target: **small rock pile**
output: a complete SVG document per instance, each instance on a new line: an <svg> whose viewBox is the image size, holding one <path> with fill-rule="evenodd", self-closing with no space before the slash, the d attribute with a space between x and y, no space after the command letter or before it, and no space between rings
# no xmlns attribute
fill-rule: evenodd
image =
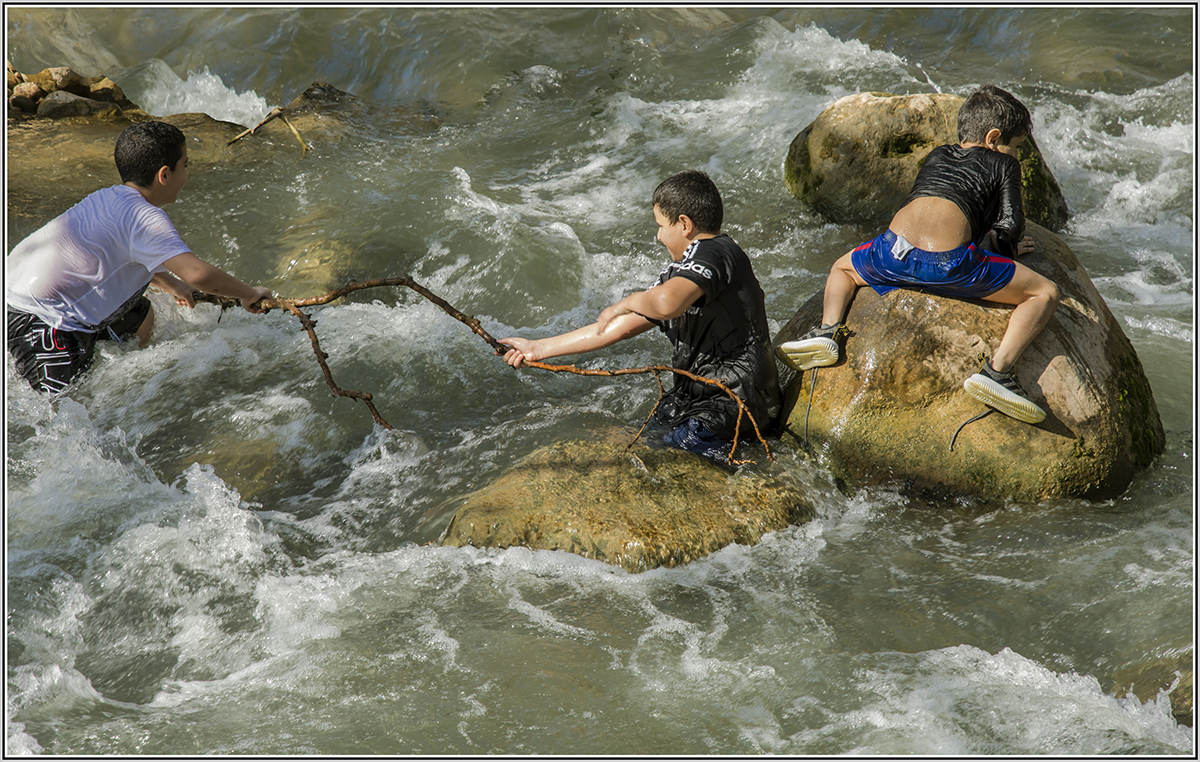
<svg viewBox="0 0 1200 762"><path fill-rule="evenodd" d="M139 108L126 98L119 86L106 76L94 77L83 76L64 66L48 68L36 74L27 75L16 70L12 63L6 60L7 80L7 94L10 119L55 118L82 116L114 117Z"/></svg>

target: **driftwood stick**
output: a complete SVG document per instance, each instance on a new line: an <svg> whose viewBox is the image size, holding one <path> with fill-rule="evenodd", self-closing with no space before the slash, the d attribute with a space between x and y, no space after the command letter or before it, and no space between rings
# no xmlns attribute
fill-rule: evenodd
<svg viewBox="0 0 1200 762"><path fill-rule="evenodd" d="M270 113L255 126L244 131L228 141L227 146L232 144L247 135L254 134L258 129L266 124L274 118L280 118L293 134L299 143L302 149L302 156L306 156L309 148L297 130L287 118L281 108L277 107L272 109Z"/></svg>
<svg viewBox="0 0 1200 762"><path fill-rule="evenodd" d="M468 327L500 355L512 348L500 342L490 335L474 316L466 314L408 277L392 277L351 282L324 295L302 299L266 298L258 303L264 314L271 309L284 309L299 318L308 334L327 383L335 395L364 400L377 423L387 428L393 429L378 413L373 404L370 393L344 390L337 386L325 361L327 356L320 348L314 328L315 322L298 308L323 305L356 291L371 288L391 286L404 286L416 292ZM660 390L659 399L650 415L654 414L665 395L660 373L671 372L702 383L715 386L729 396L738 407L733 444L727 459L728 463L738 463L731 458L738 447L742 417L748 418L760 443L765 447L769 459L774 459L757 423L742 399L721 381L700 376L685 370L663 365L658 365L610 370L580 368L574 365L556 365L526 360L524 365L554 372L565 372L578 375L612 377L636 374L653 373L658 381ZM237 300L194 291L194 301L217 304L223 311L241 303ZM648 417L630 446L639 438L649 421Z"/></svg>
<svg viewBox="0 0 1200 762"><path fill-rule="evenodd" d="M272 109L270 113L256 125L242 132L227 142L227 146L250 134L254 134L256 130L275 118L283 116L283 110L277 107Z"/></svg>
<svg viewBox="0 0 1200 762"><path fill-rule="evenodd" d="M353 281L324 295L291 301L298 306L312 306L323 305L355 291L371 288L389 286L404 286L416 292L439 307L448 314L469 327L496 351L507 351L509 347L500 343L485 330L474 316L465 314L435 294L408 277L393 277L360 281ZM264 299L260 304L264 312L279 306L276 299ZM214 297L219 300L224 297Z"/></svg>
<svg viewBox="0 0 1200 762"><path fill-rule="evenodd" d="M302 157L306 156L309 148L296 129L288 119L284 115L280 114L280 118L291 131L299 143L302 149Z"/></svg>

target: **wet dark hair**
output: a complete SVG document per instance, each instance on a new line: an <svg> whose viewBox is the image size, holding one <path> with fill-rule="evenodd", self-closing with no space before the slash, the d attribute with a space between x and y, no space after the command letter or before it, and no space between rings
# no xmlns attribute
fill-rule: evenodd
<svg viewBox="0 0 1200 762"><path fill-rule="evenodd" d="M688 216L695 224L698 232L715 234L720 232L723 216L723 206L721 196L715 184L706 173L698 170L686 170L664 180L655 190L653 196L653 203L672 225L683 215Z"/></svg>
<svg viewBox="0 0 1200 762"><path fill-rule="evenodd" d="M992 85L984 85L970 94L958 112L958 138L961 143L983 143L987 133L992 129L1000 129L1001 142L1008 145L1015 137L1032 133L1032 122L1030 112L1019 100L1006 91Z"/></svg>
<svg viewBox="0 0 1200 762"><path fill-rule="evenodd" d="M118 138L114 150L114 160L123 183L131 182L141 187L149 188L153 185L154 177L164 165L174 171L183 154L185 143L185 136L178 128L164 122L150 121L135 124L125 129Z"/></svg>

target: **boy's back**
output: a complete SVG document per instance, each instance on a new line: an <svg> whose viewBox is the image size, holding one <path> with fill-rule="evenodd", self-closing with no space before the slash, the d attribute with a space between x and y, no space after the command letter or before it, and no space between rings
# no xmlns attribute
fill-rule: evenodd
<svg viewBox="0 0 1200 762"><path fill-rule="evenodd" d="M1013 156L981 146L965 147L959 144L942 145L931 151L918 173L912 189L891 229L903 235L920 248L930 248L916 241L922 235L915 228L929 224L928 220L915 220L913 225L904 224L903 211L919 198L940 198L953 202L965 218L968 226L967 236L953 245L977 241L990 230L996 230L999 254L1015 257L1017 244L1024 230L1024 218L1021 194L1021 166Z"/></svg>
<svg viewBox="0 0 1200 762"><path fill-rule="evenodd" d="M51 326L73 331L91 331L133 294L140 293L157 268L173 256L189 252L164 210L147 203L138 191L123 184L97 190L18 244L6 261L6 302L11 308L34 314Z"/></svg>

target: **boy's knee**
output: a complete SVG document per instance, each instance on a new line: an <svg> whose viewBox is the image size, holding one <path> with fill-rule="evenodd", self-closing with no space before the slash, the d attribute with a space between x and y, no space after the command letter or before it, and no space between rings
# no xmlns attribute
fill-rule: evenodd
<svg viewBox="0 0 1200 762"><path fill-rule="evenodd" d="M855 272L852 260L852 254L849 252L834 261L830 269L830 275L835 276L839 274L843 274L852 277L854 276L851 274Z"/></svg>
<svg viewBox="0 0 1200 762"><path fill-rule="evenodd" d="M1050 309L1054 309L1060 303L1060 292L1058 286L1052 281L1046 279L1042 289L1042 293L1047 300Z"/></svg>

